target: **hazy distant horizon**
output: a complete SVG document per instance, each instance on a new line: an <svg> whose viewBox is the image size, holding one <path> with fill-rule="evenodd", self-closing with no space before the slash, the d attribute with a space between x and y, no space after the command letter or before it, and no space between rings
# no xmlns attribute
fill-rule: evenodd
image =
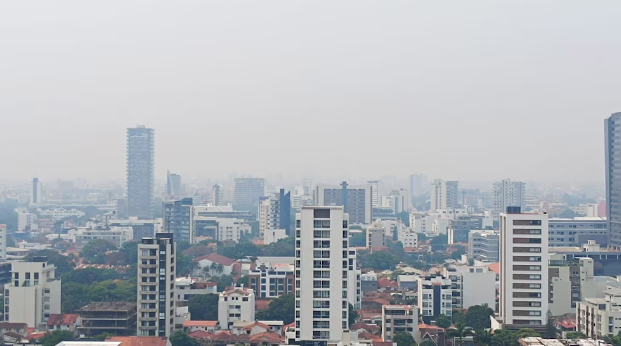
<svg viewBox="0 0 621 346"><path fill-rule="evenodd" d="M620 110L621 42L620 1L604 1L596 3L562 0L533 3L520 1L434 2L306 1L221 2L190 0L181 3L142 0L94 2L61 0L52 2L13 1L0 3L0 93L0 146L1 180L28 181L34 176L47 180L83 178L96 181L125 179L125 129L140 124L155 129L156 179L162 180L168 168L188 181L238 175L265 177L332 179L355 177L362 180L391 175L404 178L411 173L423 172L430 178L466 181L495 181L507 178L526 181L602 182L604 178L604 118Z"/></svg>

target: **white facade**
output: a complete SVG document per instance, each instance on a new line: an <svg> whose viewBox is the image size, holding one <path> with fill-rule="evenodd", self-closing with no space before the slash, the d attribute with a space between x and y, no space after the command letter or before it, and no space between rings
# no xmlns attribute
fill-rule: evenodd
<svg viewBox="0 0 621 346"><path fill-rule="evenodd" d="M144 238L138 246L137 315L137 336L163 336L170 337L174 333L176 310L175 280L176 272L176 247L171 233L157 233L155 238Z"/></svg>
<svg viewBox="0 0 621 346"><path fill-rule="evenodd" d="M493 184L492 199L494 216L496 216L502 213L506 212L506 208L510 206L517 207L524 209L525 205L525 194L526 188L525 183L521 182L513 181L506 179Z"/></svg>
<svg viewBox="0 0 621 346"><path fill-rule="evenodd" d="M281 239L283 239L287 237L286 230L284 229L269 229L263 232L263 245L268 245L276 242Z"/></svg>
<svg viewBox="0 0 621 346"><path fill-rule="evenodd" d="M437 179L431 184L431 204L430 211L433 212L439 209L450 209L459 207L458 182L456 181L448 181Z"/></svg>
<svg viewBox="0 0 621 346"><path fill-rule="evenodd" d="M441 314L448 316L452 316L452 297L453 293L451 280L442 276L438 275L434 277L420 277L418 281L418 302L420 306L423 321L428 324Z"/></svg>
<svg viewBox="0 0 621 346"><path fill-rule="evenodd" d="M382 308L382 338L384 342L392 341L396 333L400 333L402 332L410 334L413 338L417 338L418 328L418 307L411 305L384 305Z"/></svg>
<svg viewBox="0 0 621 346"><path fill-rule="evenodd" d="M69 238L76 244L76 248L80 249L89 242L93 240L106 240L113 244L119 249L125 242L133 240L133 227L112 227L108 230L84 229L85 228L73 229L68 231Z"/></svg>
<svg viewBox="0 0 621 346"><path fill-rule="evenodd" d="M5 296L5 310L4 321L14 323L27 323L29 327L35 328L39 330L46 330L46 322L51 314L61 314L61 280L55 276L55 267L47 262L43 261L41 262L12 262L11 282L5 285L4 298Z"/></svg>
<svg viewBox="0 0 621 346"><path fill-rule="evenodd" d="M496 273L490 270L488 265L471 266L463 265L455 265L444 269L444 276L449 278L453 284L453 309L467 309L473 306L486 304L490 307L494 307L496 300Z"/></svg>
<svg viewBox="0 0 621 346"><path fill-rule="evenodd" d="M362 297L361 284L361 270L357 262L357 252L356 248L351 247L348 251L348 271L349 269L348 278L348 282L347 286L348 292L348 297L349 303L355 308L353 309L357 311L361 309L361 301Z"/></svg>
<svg viewBox="0 0 621 346"><path fill-rule="evenodd" d="M382 193L383 182L380 180L373 180L366 182L371 185L372 189L372 207L377 207L381 205L382 205L382 201L383 197Z"/></svg>
<svg viewBox="0 0 621 346"><path fill-rule="evenodd" d="M418 234L413 231L412 229L408 228L399 232L398 236L398 240L402 243L404 248L416 248L418 245Z"/></svg>
<svg viewBox="0 0 621 346"><path fill-rule="evenodd" d="M300 212L296 216L296 320L296 341L329 340L340 340L343 330L348 329L349 291L347 287L350 283L349 278L353 270L350 270L348 250L349 250L348 217L340 206L330 206L324 207L317 206L313 207L302 207Z"/></svg>
<svg viewBox="0 0 621 346"><path fill-rule="evenodd" d="M60 207L55 207L51 208L44 208L46 209L39 208L37 211L40 216L52 218L54 221L58 221L67 217L82 217L86 214L82 211L74 209L67 209Z"/></svg>
<svg viewBox="0 0 621 346"><path fill-rule="evenodd" d="M621 330L621 288L617 285L609 285L604 293L604 298L588 298L578 303L576 309L576 319L577 331L582 332L590 338L599 339L604 336L610 336L617 335Z"/></svg>
<svg viewBox="0 0 621 346"><path fill-rule="evenodd" d="M34 230L38 229L38 224L37 226L36 219L37 219L36 214L27 212L18 212L18 231L24 231L27 229Z"/></svg>
<svg viewBox="0 0 621 346"><path fill-rule="evenodd" d="M255 295L253 290L248 288L234 288L234 289L220 293L219 295L218 310L218 318L219 324L222 329L229 330L231 329L235 321L255 321Z"/></svg>
<svg viewBox="0 0 621 346"><path fill-rule="evenodd" d="M0 224L0 261L5 261L6 259L6 255L7 239L8 235L6 225L2 224Z"/></svg>
<svg viewBox="0 0 621 346"><path fill-rule="evenodd" d="M514 213L500 213L500 236L501 240L500 255L500 317L505 325L516 325L520 326L537 325L544 325L549 302L548 279L548 215L544 213L540 214L522 214L517 207Z"/></svg>
<svg viewBox="0 0 621 346"><path fill-rule="evenodd" d="M478 260L479 261L493 263L498 262L500 258L499 256L500 236L497 231L487 230L473 230L468 235L468 259Z"/></svg>
<svg viewBox="0 0 621 346"><path fill-rule="evenodd" d="M366 231L366 248L372 250L381 249L386 247L386 231L384 225L380 222L375 222L369 226Z"/></svg>
<svg viewBox="0 0 621 346"><path fill-rule="evenodd" d="M225 218L218 218L218 240L223 241L233 241L239 243L243 234L251 234L251 226L247 223L241 219Z"/></svg>

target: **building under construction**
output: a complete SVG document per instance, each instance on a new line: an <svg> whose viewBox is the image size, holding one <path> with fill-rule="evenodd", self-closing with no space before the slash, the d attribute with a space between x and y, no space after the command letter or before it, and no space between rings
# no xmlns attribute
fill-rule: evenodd
<svg viewBox="0 0 621 346"><path fill-rule="evenodd" d="M126 336L135 335L136 331L137 313L137 304L130 302L96 302L87 305L78 310L83 324L78 328L78 332L81 336L90 337L106 333L119 336Z"/></svg>

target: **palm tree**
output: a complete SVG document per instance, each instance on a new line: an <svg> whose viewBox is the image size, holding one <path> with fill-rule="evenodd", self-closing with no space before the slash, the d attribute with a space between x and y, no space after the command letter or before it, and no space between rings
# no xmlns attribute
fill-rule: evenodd
<svg viewBox="0 0 621 346"><path fill-rule="evenodd" d="M212 262L209 268L210 268L210 272L217 272L217 270L218 264L216 262Z"/></svg>
<svg viewBox="0 0 621 346"><path fill-rule="evenodd" d="M475 344L475 345L484 346L491 345L492 343L493 334L492 333L489 329L484 329L486 330L478 330L474 332L474 336L473 340Z"/></svg>
<svg viewBox="0 0 621 346"><path fill-rule="evenodd" d="M224 269L223 265L221 264L217 264L215 268L215 271L220 274L222 274Z"/></svg>
<svg viewBox="0 0 621 346"><path fill-rule="evenodd" d="M462 346L463 344L463 338L469 336L474 335L473 329L472 328L467 326L463 323L459 322L455 324L453 328L449 329L447 335L451 338L459 338L459 345Z"/></svg>

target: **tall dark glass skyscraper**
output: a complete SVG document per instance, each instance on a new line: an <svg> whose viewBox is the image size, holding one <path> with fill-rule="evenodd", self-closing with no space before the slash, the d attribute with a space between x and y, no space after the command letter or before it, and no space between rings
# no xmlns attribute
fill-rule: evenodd
<svg viewBox="0 0 621 346"><path fill-rule="evenodd" d="M605 158L606 180L606 211L608 223L609 239L609 245L621 250L621 112L612 114L609 118L605 119Z"/></svg>
<svg viewBox="0 0 621 346"><path fill-rule="evenodd" d="M153 215L154 164L154 130L143 126L138 126L137 128L127 128L127 214L131 217L137 217L140 219L151 219Z"/></svg>

